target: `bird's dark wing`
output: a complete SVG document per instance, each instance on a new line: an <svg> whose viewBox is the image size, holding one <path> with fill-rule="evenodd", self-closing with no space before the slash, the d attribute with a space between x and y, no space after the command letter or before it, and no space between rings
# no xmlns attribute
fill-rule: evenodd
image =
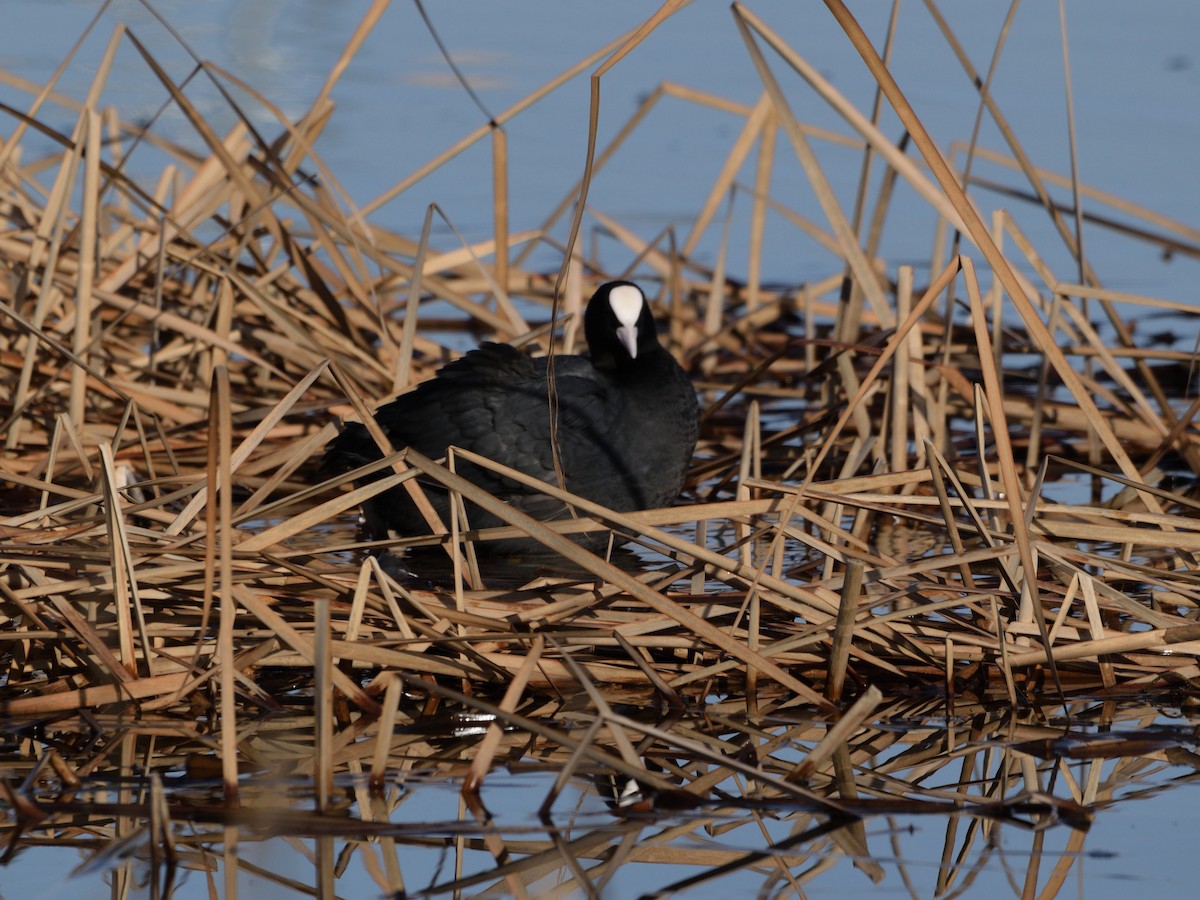
<svg viewBox="0 0 1200 900"><path fill-rule="evenodd" d="M409 446L432 458L440 458L451 445L465 448L545 481L554 482L545 359L534 360L507 344L486 343L440 370L438 376L377 410L376 418L396 447ZM605 384L585 358L564 356L556 360L556 381L559 386L560 436L586 426L593 433L603 418L606 401ZM327 448L327 459L335 467L348 468L378 458L378 450L362 425L349 425ZM494 478L485 476L477 482L490 489L501 489Z"/></svg>
<svg viewBox="0 0 1200 900"><path fill-rule="evenodd" d="M460 446L510 465L520 441L519 425L527 417L537 419L536 411L526 408L536 404L536 395L531 386L537 381L536 368L532 360L507 344L486 343L442 369L437 377L380 409L375 415L395 444L410 446L430 457L442 457L450 445Z"/></svg>
<svg viewBox="0 0 1200 900"><path fill-rule="evenodd" d="M498 443L489 438L495 430L497 413L502 412L504 394L510 385L520 385L530 381L535 375L532 361L508 345L485 343L458 360L444 366L435 377L378 409L375 418L397 448L409 446L430 457L440 458L452 443L491 456L498 450ZM332 468L350 468L380 457L379 452L363 425L349 422L343 432L326 447L326 464Z"/></svg>

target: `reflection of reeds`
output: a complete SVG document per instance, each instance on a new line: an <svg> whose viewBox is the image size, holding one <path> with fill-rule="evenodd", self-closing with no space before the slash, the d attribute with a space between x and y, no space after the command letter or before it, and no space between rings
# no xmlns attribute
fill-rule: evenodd
<svg viewBox="0 0 1200 900"><path fill-rule="evenodd" d="M1191 355L1134 345L1112 303L1189 313L1190 306L1099 286L1044 185L1058 177L1034 168L1006 126L1012 159L969 146L964 154L1016 168L1030 185L970 182L1038 198L1077 257L1078 272L1058 276L1003 209L986 224L876 59L870 60L934 179L749 10L734 15L765 88L750 109L673 84L655 90L588 170L604 167L664 95L742 116L745 123L685 239L666 233L648 241L604 211L573 207L629 250L628 272L654 284L672 345L707 396L704 437L685 505L622 515L570 496L579 518L535 523L456 476L452 459L445 464L399 450L372 467L386 478L345 491L354 474L319 483L315 462L340 413L368 417L369 403L427 377L447 357L421 304L445 300L462 320L435 324L545 348L559 340L547 325L556 280L527 266L533 246L548 245L587 178L534 229L510 231L506 168L512 165L502 126L562 81L556 80L356 211L311 146L330 118L329 90L374 21L365 19L311 111L269 141L245 119L219 137L143 46L119 28L82 105L45 91L0 147L0 250L8 275L0 286L2 421L0 551L5 717L58 734L50 751L20 723L26 783L5 782L11 841L82 814L75 793L100 764L73 755L92 726L121 748L117 768L167 768L215 754L230 804L198 805L155 782L110 804L89 796L87 833L117 851L136 818L141 844L187 858L172 822L387 841L475 840L498 860L486 878L462 878L445 889L505 878L515 894L533 877L566 866L576 887L594 887L581 862L606 853L612 867L705 826L720 835L727 809L795 822L776 859L714 848L685 861L709 867L765 867L767 884L836 853L868 853L858 817L965 809L968 846L991 819L1084 823L1087 808L1137 775L1088 769L1056 798L1030 756L979 742L1051 737L984 702L1034 703L1043 692L1162 688L1196 678L1199 517L1189 496L1157 487L1159 463L1192 474L1200 461L1187 410L1153 364L1183 369ZM437 834L385 824L402 797L386 786L416 767L463 778L470 808L486 823L477 790L494 764L522 761L563 773L542 804L548 814L570 776L628 776L642 786L645 811L692 804L700 817L634 847L637 828L606 828L580 842L549 831L524 840L467 820ZM351 512L365 496L418 479L443 484L510 523L481 534L457 518L395 545L442 544L451 557L454 589L433 592L398 583L348 535ZM477 140L494 140L495 240L441 251L430 245L431 212L416 238L385 231L365 216ZM855 214L846 217L808 142L819 140L877 159L942 217L928 286L903 266L891 277L875 252L890 188L870 207L865 169ZM202 159L98 107L114 49L130 39L208 148ZM581 573L491 590L470 543L523 533L568 559ZM752 193L751 260L744 284L691 258L732 191ZM795 288L772 286L762 238L769 208L830 252L828 271ZM1197 232L1081 186L1077 202L1110 207L1090 219L1173 252L1196 253ZM322 812L260 811L238 768L312 778ZM819 198L828 231L768 193L777 141L796 153ZM795 118L768 47L848 121L859 139L829 134ZM585 529L629 538L677 561L677 570L635 573L567 539ZM971 728L902 733L871 723L932 714L908 700L914 689L939 689ZM1066 471L1124 488L1109 505L1051 503L1041 491ZM577 310L588 285L615 274L570 239L561 314ZM450 710L484 715L486 736L434 742L412 730ZM166 155L160 180L150 189L131 181L122 152L144 145ZM1005 383L1005 357L1034 350L1045 360L1032 397ZM37 111L44 98L79 111L74 133L57 133ZM984 290L970 258L950 250L950 229L983 252L994 286ZM353 794L363 821L351 823L324 805L338 789ZM62 149L32 162L20 151L31 128ZM796 707L841 717L837 726L782 724ZM1083 302L1100 302L1119 339L1106 347ZM317 691L310 717L267 718ZM640 33L581 62L567 76L640 41ZM397 891L398 861L385 855L380 886ZM932 789L924 777L955 761L963 768ZM663 720L630 715L628 705L662 709ZM230 74L207 68L218 83L246 90ZM970 315L956 323L954 295L965 296ZM62 794L39 788L52 766ZM753 186L736 182L752 158ZM1152 739L1128 755L1165 749ZM213 866L205 850L187 864Z"/></svg>

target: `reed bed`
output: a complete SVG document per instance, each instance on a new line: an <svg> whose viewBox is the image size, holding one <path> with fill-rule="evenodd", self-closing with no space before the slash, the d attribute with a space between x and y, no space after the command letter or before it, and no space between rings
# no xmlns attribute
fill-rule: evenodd
<svg viewBox="0 0 1200 900"><path fill-rule="evenodd" d="M98 821L59 832L114 852L136 818L139 847L209 870L208 852L171 845L172 822L264 833L353 834L363 854L385 849L379 883L398 890L388 853L407 839L477 844L497 860L487 877L515 893L562 865L585 891L604 884L581 860L613 849L611 832L587 848L544 832L523 842L489 828L478 790L497 764L559 772L542 806L549 814L569 777L634 780L640 813L766 805L793 825L797 859L866 845L852 823L895 807L913 814L956 806L977 819L1085 822L1104 795L1094 777L1054 796L1026 741L1070 733L1070 719L1036 725L1041 709L1075 696L1190 696L1197 679L1200 519L1192 494L1200 453L1186 386L1191 353L1137 343L1116 305L1191 315L1191 303L1109 290L1096 281L1053 188L1065 177L1033 167L1009 129L1007 152L986 152L1012 180L987 181L965 170L986 151L968 144L943 157L848 12L829 2L919 151L899 148L749 8L735 7L734 23L763 80L763 98L750 109L670 83L654 91L609 146L595 147L580 184L534 227L508 221L508 111L359 209L311 147L330 120L329 92L380 11L363 21L309 112L267 134L246 120L218 135L135 36L118 27L88 97L78 103L42 86L27 110L9 109L0 151L0 384L0 664L0 713L24 760L5 780L8 840L67 826L97 769L184 770L197 786L217 778L224 800L202 803L152 781L86 801ZM396 452L375 466L391 474L363 488L319 472L318 457L338 423L428 377L454 354L438 340L450 329L548 352L577 347L575 314L594 285L620 275L647 286L671 344L704 396L703 435L684 499L669 509L620 514L575 497L576 520L534 523L455 475L453 463ZM744 125L687 236L646 239L616 218L577 202L591 178L666 95L743 115ZM372 223L370 212L476 141L493 145L493 240L436 248L432 208L419 233L398 234ZM830 141L907 185L939 215L927 280L875 255L891 192L869 197L864 174L856 216L841 208L811 146ZM500 513L511 525L483 533L456 519L440 535L369 544L355 534L355 508L365 496L420 476ZM100 106L113 48L133 44L208 151L201 157ZM450 833L430 826L407 835L389 816L413 770L460 777L469 811ZM1195 255L1200 234L1078 184L1070 205L1132 239ZM743 278L692 256L730 192L749 192L755 205L750 268ZM827 268L802 284L773 284L761 244L768 209L828 248ZM1004 207L982 210L963 184L1045 209L1078 262L1071 273L1053 272ZM1009 747L986 763L961 738L880 729L934 697L946 716L976 716ZM797 154L819 198L824 225L768 192L776 142ZM557 561L519 583L473 546L520 532L545 546ZM261 810L247 771L310 779L317 811ZM849 129L833 135L795 117L787 98L802 82L841 114ZM442 583L403 579L379 554L431 546ZM602 75L674 9L670 3L647 26L564 73ZM591 257L575 237L586 220L626 250L620 272ZM134 183L128 163L147 142L170 159L155 185ZM713 849L699 865L772 869L768 884L796 877L761 858ZM605 532L639 553L591 553L568 539L581 530ZM537 246L569 251L558 274L529 267ZM48 124L43 102L77 111L71 134ZM934 789L915 774L953 761L963 770ZM454 716L486 722L478 736L455 738ZM23 146L35 133L59 148L35 159ZM245 91L233 75L205 65L200 75ZM616 840L618 861L653 851ZM83 749L99 732L107 760ZM1017 372L1015 355L1041 362Z"/></svg>

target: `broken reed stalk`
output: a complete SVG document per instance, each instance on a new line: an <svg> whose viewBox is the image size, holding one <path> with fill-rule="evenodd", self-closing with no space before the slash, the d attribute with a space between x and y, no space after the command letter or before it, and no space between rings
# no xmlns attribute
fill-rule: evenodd
<svg viewBox="0 0 1200 900"><path fill-rule="evenodd" d="M235 691L235 657L234 636L236 605L233 594L232 455L232 424L230 386L227 370L221 365L214 370L209 422L209 458L206 526L210 545L217 536L216 572L206 571L206 584L216 583L215 593L219 600L218 663L219 667L220 737L223 785L227 804L236 804L238 795L238 770L237 709ZM206 554L206 561L211 566L212 556Z"/></svg>
<svg viewBox="0 0 1200 900"><path fill-rule="evenodd" d="M829 673L825 694L832 703L840 702L853 636L853 628L859 606L859 601L863 575L863 564L857 560L853 560L846 566L843 588L838 609L836 628L830 650Z"/></svg>

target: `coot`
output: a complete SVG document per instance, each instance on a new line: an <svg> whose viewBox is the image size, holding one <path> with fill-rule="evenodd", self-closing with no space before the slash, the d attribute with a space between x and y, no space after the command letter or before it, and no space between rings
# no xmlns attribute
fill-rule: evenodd
<svg viewBox="0 0 1200 900"><path fill-rule="evenodd" d="M678 497L697 437L697 400L688 376L658 340L654 320L642 290L629 281L602 284L588 303L583 327L591 356L556 356L553 368L557 389L559 448L567 490L621 512L667 505ZM488 342L439 370L437 376L379 409L374 415L397 449L408 446L433 459L444 457L449 445L468 449L555 486L557 482L552 458L546 358L535 359L506 344ZM483 468L460 461L457 473L535 518L548 521L569 515L565 505ZM374 536L429 534L429 528L402 486L368 500L362 511ZM380 451L362 424L351 423L326 447L325 464L331 470L346 471L380 458ZM448 522L448 494L440 485L422 483L435 510ZM505 524L491 513L468 503L467 516L472 529ZM523 545L508 542L488 549L512 550Z"/></svg>

